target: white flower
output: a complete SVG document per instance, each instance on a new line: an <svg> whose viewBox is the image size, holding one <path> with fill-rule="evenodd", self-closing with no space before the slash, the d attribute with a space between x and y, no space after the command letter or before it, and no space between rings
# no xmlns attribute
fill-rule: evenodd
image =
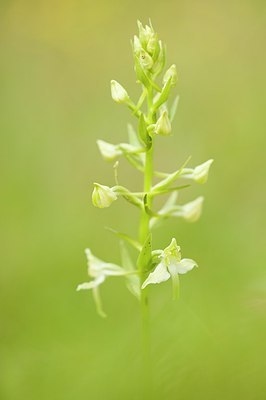
<svg viewBox="0 0 266 400"><path fill-rule="evenodd" d="M111 83L111 95L114 101L115 101L118 103L128 103L129 99L130 101L127 91L123 88L124 87L117 82L118 81L112 80Z"/></svg>
<svg viewBox="0 0 266 400"><path fill-rule="evenodd" d="M202 207L204 199L202 196L201 196L186 204L180 206L176 206L176 211L171 212L171 216L176 217L182 217L189 222L195 222L200 218L202 211Z"/></svg>
<svg viewBox="0 0 266 400"><path fill-rule="evenodd" d="M197 266L196 262L190 259L181 259L181 254L179 245L178 247L175 239L173 238L169 246L164 249L160 257L161 261L156 267L149 275L142 285L143 290L147 285L152 284L160 283L166 281L170 278L172 279L173 287L173 297L176 298L178 293L179 285L179 274L184 274L191 270Z"/></svg>
<svg viewBox="0 0 266 400"><path fill-rule="evenodd" d="M208 178L209 169L214 160L212 159L211 159L201 164L193 169L184 169L184 173L182 174L184 178L192 179L197 182L201 184L207 183L206 182Z"/></svg>
<svg viewBox="0 0 266 400"><path fill-rule="evenodd" d="M117 145L114 145L110 143L106 142L102 140L97 140L97 144L100 152L103 158L108 161L112 161L122 154L122 152L118 147Z"/></svg>
<svg viewBox="0 0 266 400"><path fill-rule="evenodd" d="M92 195L92 202L95 207L102 208L106 208L108 207L118 198L116 194L113 189L107 186L96 183L94 183L94 189Z"/></svg>
<svg viewBox="0 0 266 400"><path fill-rule="evenodd" d="M155 133L161 135L166 136L171 134L171 124L170 119L169 119L167 110L164 110L155 125Z"/></svg>
<svg viewBox="0 0 266 400"><path fill-rule="evenodd" d="M90 249L86 249L85 253L87 257L88 265L88 274L93 280L81 284L77 286L77 291L83 290L92 289L94 299L96 304L97 310L100 315L104 317L106 316L102 309L101 301L98 288L105 280L109 276L121 276L126 274L123 268L115 264L105 262L101 260L96 257L91 253Z"/></svg>

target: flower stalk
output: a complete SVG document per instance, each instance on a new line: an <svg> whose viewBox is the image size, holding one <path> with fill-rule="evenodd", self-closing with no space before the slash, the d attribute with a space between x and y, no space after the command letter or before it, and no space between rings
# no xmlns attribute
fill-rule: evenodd
<svg viewBox="0 0 266 400"><path fill-rule="evenodd" d="M137 120L137 130L129 124L128 129L129 142L114 144L101 140L97 141L99 150L105 161L114 162L115 185L110 187L95 182L92 197L93 206L105 209L121 198L140 209L140 219L138 239L133 238L126 234L109 228L120 239L121 261L120 265L103 261L92 254L90 250L86 251L88 262L88 274L91 280L78 286L78 290L88 289L92 291L98 312L103 317L107 314L103 311L99 288L107 279L116 276L123 277L129 290L140 302L142 329L142 343L144 376L144 387L151 387L151 359L148 286L161 283L171 279L173 298L178 298L179 292L179 276L191 271L198 263L188 258L181 259L181 249L174 238L167 238L169 245L162 249L153 249L152 238L154 228L168 218L181 218L190 222L195 222L201 216L203 200L202 196L186 204L177 204L178 193L184 189L189 187L191 182L202 184L207 182L210 166L214 160L209 160L193 168L187 166L190 158L174 172L170 173L161 172L154 169L153 160L156 138L159 135L166 137L172 134L172 124L178 103L178 96L169 104L171 92L176 85L178 78L175 64L169 67L159 80L165 66L165 48L151 24L144 26L138 21L139 35L135 36L132 45L136 78L142 89L138 100L133 102L126 89L115 80L111 80L111 95L114 101L120 105L128 107ZM142 183L143 189L135 193L118 182L118 161L119 157L123 157L143 175ZM155 196L169 194L168 198L162 208L154 211L153 200ZM134 261L127 250L127 245L132 246L137 253ZM175 183L184 180L188 182ZM147 107L143 106L147 100Z"/></svg>

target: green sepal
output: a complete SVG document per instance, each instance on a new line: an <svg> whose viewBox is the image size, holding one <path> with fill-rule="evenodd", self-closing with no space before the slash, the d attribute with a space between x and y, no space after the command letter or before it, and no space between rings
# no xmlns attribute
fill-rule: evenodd
<svg viewBox="0 0 266 400"><path fill-rule="evenodd" d="M158 41L156 41L156 44L154 52L152 56L154 62L155 64L158 59L160 52L160 46Z"/></svg>
<svg viewBox="0 0 266 400"><path fill-rule="evenodd" d="M172 122L174 119L177 109L179 103L179 99L180 99L179 95L177 95L174 100L172 105L170 109L169 116L170 121Z"/></svg>
<svg viewBox="0 0 266 400"><path fill-rule="evenodd" d="M168 100L170 90L171 86L171 77L170 77L164 86L161 93L160 94L159 98L156 101L153 106L153 112L156 112L157 109Z"/></svg>
<svg viewBox="0 0 266 400"><path fill-rule="evenodd" d="M150 261L151 263L152 249L152 240L151 233L149 233L144 243L137 260L137 266L139 271L147 271L149 267Z"/></svg>
<svg viewBox="0 0 266 400"><path fill-rule="evenodd" d="M157 66L153 67L152 72L155 78L156 77L161 73L164 68L166 59L166 50L161 41L159 41L160 51L159 50L159 55L157 60L156 65Z"/></svg>
<svg viewBox="0 0 266 400"><path fill-rule="evenodd" d="M114 234L121 239L122 239L130 244L132 247L140 252L142 248L141 244L136 240L132 238L128 235L124 233L117 231L112 228L108 227L105 227L107 230Z"/></svg>
<svg viewBox="0 0 266 400"><path fill-rule="evenodd" d="M144 117L143 113L141 113L139 120L139 124L138 131L140 140L145 144L147 150L149 150L151 148L152 144L152 140L150 136L149 135Z"/></svg>

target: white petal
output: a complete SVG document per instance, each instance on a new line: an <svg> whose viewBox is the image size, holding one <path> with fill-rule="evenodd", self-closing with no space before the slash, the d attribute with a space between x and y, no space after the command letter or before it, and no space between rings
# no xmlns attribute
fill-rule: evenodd
<svg viewBox="0 0 266 400"><path fill-rule="evenodd" d="M109 276L120 276L125 275L129 272L126 271L121 267L115 264L109 263L104 263L101 269L101 271L104 275Z"/></svg>
<svg viewBox="0 0 266 400"><path fill-rule="evenodd" d="M182 259L176 266L178 274L184 274L193 269L193 268L198 266L196 262L194 260L190 259Z"/></svg>
<svg viewBox="0 0 266 400"><path fill-rule="evenodd" d="M182 206L183 208L183 214L182 216L189 222L196 222L199 218L202 212L202 207L204 198L201 196L190 202Z"/></svg>
<svg viewBox="0 0 266 400"><path fill-rule="evenodd" d="M197 182L202 184L206 182L208 178L209 169L214 160L212 158L204 163L198 166L194 169L193 175L193 179Z"/></svg>
<svg viewBox="0 0 266 400"><path fill-rule="evenodd" d="M164 263L162 261L155 269L152 273L150 273L148 277L144 282L142 285L142 289L143 289L149 284L153 284L160 283L166 281L170 278L170 275Z"/></svg>
<svg viewBox="0 0 266 400"><path fill-rule="evenodd" d="M105 278L105 276L103 275L101 275L96 278L96 279L89 282L86 282L79 285L78 286L76 290L78 291L83 290L93 289L95 288L104 282Z"/></svg>

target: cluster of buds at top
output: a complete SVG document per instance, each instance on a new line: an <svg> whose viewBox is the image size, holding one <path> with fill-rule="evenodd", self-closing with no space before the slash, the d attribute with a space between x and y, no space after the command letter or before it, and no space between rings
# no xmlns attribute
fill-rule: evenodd
<svg viewBox="0 0 266 400"><path fill-rule="evenodd" d="M173 283L174 298L178 291L179 275L188 272L198 265L192 259L182 259L180 249L174 238L164 250L152 250L151 231L165 219L177 217L189 222L196 222L201 215L204 197L200 196L185 204L179 204L177 194L183 189L187 188L192 181L201 184L206 183L213 160L211 159L192 168L187 166L189 159L180 167L172 173L167 173L154 170L152 164L152 151L157 134L166 137L172 134L172 124L178 105L178 95L169 106L170 95L177 82L177 74L176 65L172 65L163 73L165 65L165 48L151 24L144 26L138 21L138 36L134 36L132 43L135 70L138 83L142 85L142 91L137 102L133 101L125 88L115 80L111 80L111 96L116 103L126 105L137 119L137 130L128 124L128 142L115 144L100 140L96 141L103 159L114 163L115 185L111 186L95 183L91 201L96 208L107 208L121 197L140 209L145 225L144 235L140 235L139 241L130 237L126 234L111 230L122 239L121 252L122 265L107 263L93 256L89 250L86 251L88 262L88 274L93 280L79 286L78 289L92 289L99 312L103 315L98 289L108 276L124 276L130 291L138 297L147 285L163 282L171 278ZM118 183L118 161L119 157L125 157L130 164L145 175L145 181L149 180L148 189L145 185L143 191L133 192ZM152 201L155 196L170 194L162 208L158 210L153 209ZM136 263L132 261L124 245L125 240L139 252ZM147 99L147 107L143 109L143 104ZM157 183L152 182L156 178L161 178ZM181 180L186 180L180 184L175 183Z"/></svg>

